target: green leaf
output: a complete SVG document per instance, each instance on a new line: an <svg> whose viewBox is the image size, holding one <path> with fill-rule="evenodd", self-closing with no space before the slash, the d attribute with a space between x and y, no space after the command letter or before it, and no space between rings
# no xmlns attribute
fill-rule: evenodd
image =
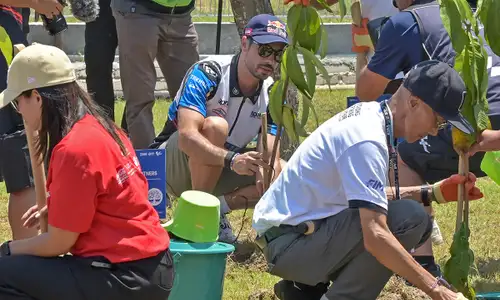
<svg viewBox="0 0 500 300"><path fill-rule="evenodd" d="M309 117L310 107L306 101L302 101L302 112L301 123L300 121L301 126L305 126Z"/></svg>
<svg viewBox="0 0 500 300"><path fill-rule="evenodd" d="M497 0L482 0L478 5L479 10L478 15L482 24L484 25L484 32L486 40L492 50L495 54L500 56L500 19L498 15L497 15L500 11L500 2Z"/></svg>
<svg viewBox="0 0 500 300"><path fill-rule="evenodd" d="M310 98L312 98L311 92L309 91L307 83L304 77L304 73L303 72L297 56L298 52L296 47L292 46L288 47L284 54L286 59L285 64L286 62L286 71L290 79L300 92L306 94Z"/></svg>
<svg viewBox="0 0 500 300"><path fill-rule="evenodd" d="M316 67L314 63L308 58L307 57L303 57L304 62L304 66L306 73L308 87L311 94L313 96L315 92L317 78L316 77Z"/></svg>
<svg viewBox="0 0 500 300"><path fill-rule="evenodd" d="M293 113L293 108L289 105L287 104L283 106L283 126L290 140L294 142L299 140L298 139L298 138L295 131L295 117Z"/></svg>
<svg viewBox="0 0 500 300"><path fill-rule="evenodd" d="M324 0L315 0L320 4L321 4L324 9L331 13L335 13L333 11L327 4Z"/></svg>
<svg viewBox="0 0 500 300"><path fill-rule="evenodd" d="M327 83L330 89L331 89L331 77L328 72L328 71L324 66L317 56L315 54L308 50L299 46L298 48L300 52L303 56L304 57L304 61L308 60L312 61L317 68L319 72L320 72Z"/></svg>
<svg viewBox="0 0 500 300"><path fill-rule="evenodd" d="M343 20L344 16L346 15L347 9L347 4L348 6L347 0L339 0L338 2L340 13L341 20Z"/></svg>
<svg viewBox="0 0 500 300"><path fill-rule="evenodd" d="M303 105L307 105L312 111L314 116L316 125L315 127L318 127L319 125L319 119L317 113L313 104L310 97L309 99L307 96L308 95L303 94L302 101L303 101Z"/></svg>
<svg viewBox="0 0 500 300"><path fill-rule="evenodd" d="M301 13L301 7L294 5L288 10L287 15L287 29L290 40L295 41L295 32L296 32L299 25Z"/></svg>
<svg viewBox="0 0 500 300"><path fill-rule="evenodd" d="M294 120L294 124L295 130L296 135L300 137L308 137L309 135L302 124L301 124L296 120Z"/></svg>
<svg viewBox="0 0 500 300"><path fill-rule="evenodd" d="M320 56L321 58L325 58L327 53L328 47L328 34L322 22L321 31L321 49Z"/></svg>
<svg viewBox="0 0 500 300"><path fill-rule="evenodd" d="M458 231L454 235L452 245L450 248L451 257L446 263L444 267L444 276L447 281L466 297L469 299L476 299L474 290L471 286L468 275L473 264L474 260L474 254L469 247L469 238L470 232L465 222L462 222L461 226Z"/></svg>
<svg viewBox="0 0 500 300"><path fill-rule="evenodd" d="M460 14L459 6L456 1L463 1L461 0L440 0L441 4L440 9L440 13L443 24L449 35L451 39L453 47L458 54L463 51L464 46L468 44L468 38L466 33L462 25L462 17Z"/></svg>
<svg viewBox="0 0 500 300"><path fill-rule="evenodd" d="M282 114L283 98L284 80L282 79L274 83L270 93L269 104L269 109L271 117L276 124L277 125L281 125L282 123Z"/></svg>
<svg viewBox="0 0 500 300"><path fill-rule="evenodd" d="M319 45L320 38L316 37L321 34L321 21L320 17L318 13L314 8L310 7L306 7L302 6L300 15L299 24L295 32L296 41L297 41L299 45L316 53L319 49L320 43Z"/></svg>
<svg viewBox="0 0 500 300"><path fill-rule="evenodd" d="M455 2L460 14L462 23L465 28L470 27L474 28L477 27L477 22L473 15L472 9L467 1L468 0L452 0Z"/></svg>

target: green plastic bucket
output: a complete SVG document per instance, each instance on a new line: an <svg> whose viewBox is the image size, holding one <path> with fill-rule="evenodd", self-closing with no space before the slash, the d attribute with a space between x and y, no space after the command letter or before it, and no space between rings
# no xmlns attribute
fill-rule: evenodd
<svg viewBox="0 0 500 300"><path fill-rule="evenodd" d="M500 292L493 292L489 293L482 293L476 294L476 299L479 300L496 300L500 299Z"/></svg>
<svg viewBox="0 0 500 300"><path fill-rule="evenodd" d="M175 276L173 288L168 300L220 300L222 299L227 256L235 250L234 246L229 244L219 242L209 243L191 243L181 240L171 239L170 248L173 257L175 270Z"/></svg>
<svg viewBox="0 0 500 300"><path fill-rule="evenodd" d="M220 199L210 194L201 191L189 190L182 193L177 200L177 205L174 210L172 219L162 225L167 231L182 239L195 243L209 243L216 242L218 238L220 218Z"/></svg>

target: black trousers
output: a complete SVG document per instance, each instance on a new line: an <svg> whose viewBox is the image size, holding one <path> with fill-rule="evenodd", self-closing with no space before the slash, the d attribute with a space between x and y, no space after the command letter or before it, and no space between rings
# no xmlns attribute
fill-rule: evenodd
<svg viewBox="0 0 500 300"><path fill-rule="evenodd" d="M0 258L0 299L5 300L123 300L167 300L173 285L174 275L173 261L169 249L154 257L130 262L110 265L104 258L87 258L68 256L49 258L30 256L12 256Z"/></svg>
<svg viewBox="0 0 500 300"><path fill-rule="evenodd" d="M115 116L114 106L115 96L113 85L113 64L118 44L116 26L110 5L111 0L99 0L100 10L98 18L92 22L86 23L85 32L85 43L84 52L86 68L86 78L87 90L96 102L107 111L108 115L114 120ZM122 127L126 128L125 116L122 119Z"/></svg>

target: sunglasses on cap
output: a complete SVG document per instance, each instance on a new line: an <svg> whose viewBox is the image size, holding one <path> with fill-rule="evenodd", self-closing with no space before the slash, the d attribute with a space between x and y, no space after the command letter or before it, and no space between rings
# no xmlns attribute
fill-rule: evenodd
<svg viewBox="0 0 500 300"><path fill-rule="evenodd" d="M274 54L274 58L276 62L280 63L281 61L286 48L280 49L281 50L276 50L269 45L267 44L260 44L252 40L252 43L258 45L258 53L260 57L266 58Z"/></svg>

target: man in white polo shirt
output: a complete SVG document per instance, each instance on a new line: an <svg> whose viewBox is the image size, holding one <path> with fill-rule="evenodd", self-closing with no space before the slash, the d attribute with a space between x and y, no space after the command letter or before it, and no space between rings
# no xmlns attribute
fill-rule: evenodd
<svg viewBox="0 0 500 300"><path fill-rule="evenodd" d="M445 63L434 61L427 61L419 64L409 72L403 84L388 102L358 103L328 120L310 135L298 148L274 183L256 205L253 217L253 227L257 232L256 244L264 253L271 273L284 279L275 286L275 292L281 300L342 300L346 299L375 300L393 273L398 274L435 299L458 299L457 294L449 289L444 279L434 277L415 261L408 251L422 244L431 235L432 223L420 202L427 206L431 200L441 203L457 200L458 182L466 182L466 191L470 200L480 199L483 195L475 185L475 176L471 173L468 178L455 175L430 187L385 188L390 164L397 164L394 140L401 137L414 142L423 136L437 134L438 129L448 122L467 133L473 132L473 128L459 112L465 92L465 85L458 73ZM390 178L398 174L390 173Z"/></svg>

